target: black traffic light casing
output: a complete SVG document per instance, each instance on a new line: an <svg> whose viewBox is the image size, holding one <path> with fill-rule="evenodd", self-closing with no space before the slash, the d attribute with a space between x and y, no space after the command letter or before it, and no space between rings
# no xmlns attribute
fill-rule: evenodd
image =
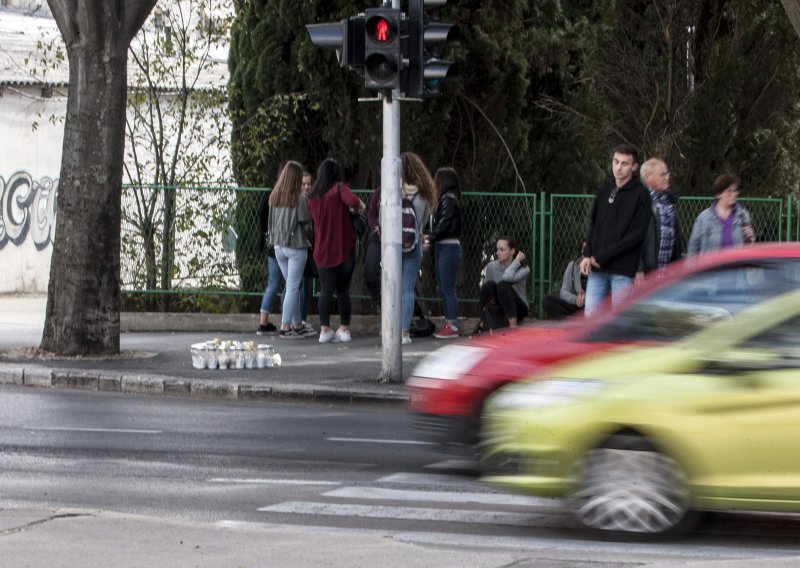
<svg viewBox="0 0 800 568"><path fill-rule="evenodd" d="M365 56L364 49L365 36L364 31L364 15L357 15L337 22L306 25L307 32L311 41L315 46L328 49L335 49L337 53L337 58L341 66L363 73Z"/></svg>
<svg viewBox="0 0 800 568"><path fill-rule="evenodd" d="M408 61L408 68L404 75L402 90L408 98L421 98L438 96L442 81L455 77L457 72L456 65L453 61L438 59L430 50L454 40L458 38L458 28L453 24L433 21L426 17L425 9L437 8L456 3L458 0L409 0L406 53Z"/></svg>
<svg viewBox="0 0 800 568"><path fill-rule="evenodd" d="M364 66L365 88L376 90L391 90L400 87L400 78L403 67L401 48L401 33L402 15L399 9L385 8L366 9L364 16Z"/></svg>

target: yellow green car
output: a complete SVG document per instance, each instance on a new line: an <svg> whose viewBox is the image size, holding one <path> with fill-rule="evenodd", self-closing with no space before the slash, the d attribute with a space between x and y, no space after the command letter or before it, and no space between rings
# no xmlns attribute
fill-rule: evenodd
<svg viewBox="0 0 800 568"><path fill-rule="evenodd" d="M682 529L698 510L800 512L800 289L747 309L672 346L612 352L590 357L503 388L486 402L483 421L483 455L487 470L484 480L523 492L569 499L580 522L587 527L621 532L662 533Z"/></svg>

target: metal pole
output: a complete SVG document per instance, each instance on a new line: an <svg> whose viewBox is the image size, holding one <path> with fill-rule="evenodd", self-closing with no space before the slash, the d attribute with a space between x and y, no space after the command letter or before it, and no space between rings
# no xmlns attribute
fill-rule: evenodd
<svg viewBox="0 0 800 568"><path fill-rule="evenodd" d="M382 350L382 370L380 378L382 382L402 382L401 313L402 274L401 229L401 173L400 150L400 112L399 91L395 90L391 95L383 95L383 156L381 164L381 195L380 210L382 274L381 279L381 328Z"/></svg>

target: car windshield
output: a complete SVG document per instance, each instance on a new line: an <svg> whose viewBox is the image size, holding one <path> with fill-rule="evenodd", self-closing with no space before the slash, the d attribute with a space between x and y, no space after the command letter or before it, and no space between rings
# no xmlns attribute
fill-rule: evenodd
<svg viewBox="0 0 800 568"><path fill-rule="evenodd" d="M695 274L642 297L604 325L592 331L587 339L591 341L676 341L714 322L729 318L744 308L774 296L796 289L800 286L800 259L787 259L755 262L718 267Z"/></svg>

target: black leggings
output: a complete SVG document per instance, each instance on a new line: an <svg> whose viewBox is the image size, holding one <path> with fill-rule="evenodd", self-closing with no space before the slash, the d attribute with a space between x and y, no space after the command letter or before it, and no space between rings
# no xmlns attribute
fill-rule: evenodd
<svg viewBox="0 0 800 568"><path fill-rule="evenodd" d="M319 317L321 326L329 327L333 293L336 292L341 325L350 326L351 308L350 285L355 265L354 248L346 260L338 266L331 268L317 267L320 284L320 289L318 305Z"/></svg>
<svg viewBox="0 0 800 568"><path fill-rule="evenodd" d="M507 319L515 318L519 321L528 315L528 307L526 303L520 299L515 291L512 283L506 282L500 282L488 281L480 288L480 303L482 312L485 307L493 300L500 306Z"/></svg>
<svg viewBox="0 0 800 568"><path fill-rule="evenodd" d="M542 306L545 313L550 317L554 319L563 319L583 309L575 305L570 303L556 295L545 295L542 300Z"/></svg>
<svg viewBox="0 0 800 568"><path fill-rule="evenodd" d="M375 233L371 233L367 243L364 258L363 278L373 302L380 302L381 272L381 243L380 239Z"/></svg>

